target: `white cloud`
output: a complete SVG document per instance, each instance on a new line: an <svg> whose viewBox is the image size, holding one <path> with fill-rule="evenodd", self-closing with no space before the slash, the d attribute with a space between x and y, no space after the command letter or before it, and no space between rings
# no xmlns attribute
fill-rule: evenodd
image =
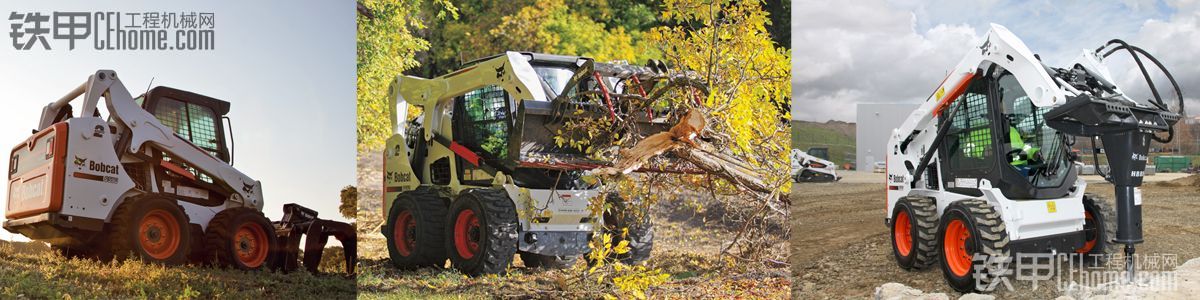
<svg viewBox="0 0 1200 300"><path fill-rule="evenodd" d="M1009 28L1050 65L1062 65L1074 58L1083 49L1093 49L1114 38L1124 39L1149 51L1163 61L1179 81L1188 99L1200 99L1188 89L1200 89L1200 70L1191 66L1200 65L1200 57L1190 55L1200 48L1199 16L1200 0L1130 0L1118 2L1065 2L998 0L957 1L874 0L870 1L806 1L793 7L793 118L820 122L831 119L853 121L856 103L916 103L926 98L966 50L978 44L989 23L1001 24ZM1137 79L1113 69L1122 82ZM1130 93L1142 92L1132 82Z"/></svg>
<svg viewBox="0 0 1200 300"><path fill-rule="evenodd" d="M824 121L829 119L852 120L854 116L853 104L858 103L889 103L915 101L928 95L959 58L954 55L945 55L945 49L965 49L979 42L979 37L969 25L937 25L921 33L916 33L915 16L911 13L895 9L882 1L829 2L815 1L793 7L793 47L794 119Z"/></svg>
<svg viewBox="0 0 1200 300"><path fill-rule="evenodd" d="M1187 102L1187 106L1193 114L1200 110L1200 71L1200 56L1193 55L1200 47L1200 6L1197 1L1181 1L1181 3L1169 3L1179 11L1168 20L1151 19L1144 22L1136 36L1126 42L1142 48L1160 60L1177 81ZM1113 72L1118 81L1124 83L1125 90L1132 98L1140 100L1152 97L1140 72L1127 56L1115 54L1109 58L1113 62L1127 67L1124 72ZM1173 106L1176 99L1168 80L1148 61L1143 60L1150 72L1165 102Z"/></svg>

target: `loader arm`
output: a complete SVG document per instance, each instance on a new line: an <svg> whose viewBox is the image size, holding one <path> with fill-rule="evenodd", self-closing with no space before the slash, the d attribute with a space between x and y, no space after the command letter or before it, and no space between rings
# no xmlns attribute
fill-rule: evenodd
<svg viewBox="0 0 1200 300"><path fill-rule="evenodd" d="M388 104L391 126L394 132L404 132L407 122L407 105L414 105L424 108L425 124L442 124L442 110L448 108L455 96L483 87L495 85L500 86L518 103L525 100L548 101L547 92L543 89L543 85L526 58L520 53L511 51L494 58L482 61L458 71L445 75L429 79L403 75L397 76L389 89ZM424 126L424 139L428 141L439 131L450 137L449 130L436 129L432 126Z"/></svg>
<svg viewBox="0 0 1200 300"><path fill-rule="evenodd" d="M101 70L90 76L87 81L60 99L44 107L39 129L43 129L69 116L69 103L82 97L81 115L96 114L100 99L104 98L108 110L114 120L121 125L129 141L125 151L136 153L144 152L149 144L157 149L170 154L172 158L184 161L190 166L213 176L214 183L225 187L234 192L233 200L258 210L262 210L262 191L260 183L193 144L176 135L172 128L162 124L156 117L142 108L123 85L113 70Z"/></svg>

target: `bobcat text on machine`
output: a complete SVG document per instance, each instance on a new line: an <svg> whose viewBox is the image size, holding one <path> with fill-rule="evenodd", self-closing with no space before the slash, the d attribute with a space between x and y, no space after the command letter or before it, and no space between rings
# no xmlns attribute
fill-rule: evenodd
<svg viewBox="0 0 1200 300"><path fill-rule="evenodd" d="M1101 260L1121 244L1125 245L1127 278L1132 281L1134 245L1142 242L1140 186L1151 140L1166 143L1173 138L1172 126L1183 116L1183 98L1177 84L1160 62L1141 49L1116 39L1095 50L1086 50L1067 67L1047 66L1016 37L1003 26L993 24L982 45L969 51L932 95L891 135L887 150L887 223L891 229L894 255L901 268L918 270L939 262L946 282L959 291L987 290L999 277L1011 273L1014 259L1005 264L983 263L987 260L1014 258L1016 253L1080 253L1088 260ZM1070 148L1076 137L1101 140L1111 171L1104 177L1115 186L1115 213L1105 201L1085 192L1087 183L1077 175L1082 163ZM1115 83L1104 61L1114 53L1130 53L1154 96L1144 104L1131 100ZM1158 92L1143 62L1151 61L1169 78L1179 102L1177 111L1171 111Z"/></svg>
<svg viewBox="0 0 1200 300"><path fill-rule="evenodd" d="M399 75L389 91L393 136L387 140L384 152L384 187L383 210L388 217L382 233L387 237L391 260L398 268L442 267L448 257L454 267L470 275L504 273L517 253L528 267L563 267L571 265L579 256L588 252L594 226L603 226L600 231L613 235L613 241L629 240L630 252L612 257L631 265L649 258L654 236L648 215L628 213L623 209L638 199L624 200L613 192L603 196L609 208L601 215L593 215L588 203L601 195L601 183L585 172L612 164L592 158L576 148L556 145L555 137L569 120L603 120L609 124L637 124L638 128L666 130L669 119L680 119L683 114L654 106L655 101L672 89L697 101L708 92L689 72L671 72L660 62L652 61L649 66L594 62L591 58L520 52L508 52L466 64L462 69L431 79ZM423 108L422 115L409 122L409 104ZM631 171L643 171L644 167L632 167Z"/></svg>
<svg viewBox="0 0 1200 300"><path fill-rule="evenodd" d="M315 272L325 242L330 235L342 241L347 257L347 268L352 274L356 239L350 224L316 219L316 212L291 203L285 207L285 220L273 223L262 215L263 204L262 183L233 168L232 141L225 136L230 103L194 93L166 87L155 87L135 99L129 94L113 70L101 70L89 76L88 80L60 99L45 106L33 135L11 151L5 229L45 243L69 257L112 258L136 258L147 262L174 265L190 262L209 263L251 270L277 266L289 270L297 267L299 237L309 234L304 267ZM78 111L74 111L71 102L81 98ZM109 116L101 117L101 99Z"/></svg>

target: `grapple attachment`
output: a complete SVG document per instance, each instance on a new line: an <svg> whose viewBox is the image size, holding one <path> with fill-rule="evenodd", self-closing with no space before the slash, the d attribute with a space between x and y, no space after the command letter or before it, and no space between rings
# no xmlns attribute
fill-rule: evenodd
<svg viewBox="0 0 1200 300"><path fill-rule="evenodd" d="M509 153L514 156L515 168L548 169L564 171L587 170L611 166L611 162L594 159L577 149L559 146L555 138L569 138L574 134L582 134L570 124L582 122L603 122L612 129L597 136L589 136L593 146L604 145L603 140L620 136L647 136L668 131L672 126L685 121L685 114L700 106L709 93L707 87L695 72L670 70L662 62L652 60L645 66L620 63L598 63L585 58L534 55L530 62L541 77L549 101L523 101L517 108L519 134ZM649 164L636 169L640 172L697 173L701 171L666 154L658 164ZM665 101L667 95L675 97L685 97L685 101Z"/></svg>
<svg viewBox="0 0 1200 300"><path fill-rule="evenodd" d="M300 259L299 254L299 244L303 235L308 235L305 244L303 262L304 267L311 273L317 273L325 245L330 236L337 238L343 246L343 256L345 260L345 269L348 274L354 274L357 254L356 247L356 231L351 224L317 218L318 212L294 203L284 204L284 217L279 221L273 222L275 227L281 252L274 267L286 271L293 271L299 268Z"/></svg>

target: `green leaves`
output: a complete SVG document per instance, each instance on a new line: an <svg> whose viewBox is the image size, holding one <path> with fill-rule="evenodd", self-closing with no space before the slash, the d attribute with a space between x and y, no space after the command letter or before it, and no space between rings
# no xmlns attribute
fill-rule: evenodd
<svg viewBox="0 0 1200 300"><path fill-rule="evenodd" d="M404 71L420 66L416 58L416 53L430 49L430 42L415 35L412 31L426 29L425 19L421 16L431 13L437 19L458 17L458 10L447 0L364 0L359 2L370 11L372 16L358 15L357 40L357 122L359 150L380 148L391 133L386 96L389 84Z"/></svg>

